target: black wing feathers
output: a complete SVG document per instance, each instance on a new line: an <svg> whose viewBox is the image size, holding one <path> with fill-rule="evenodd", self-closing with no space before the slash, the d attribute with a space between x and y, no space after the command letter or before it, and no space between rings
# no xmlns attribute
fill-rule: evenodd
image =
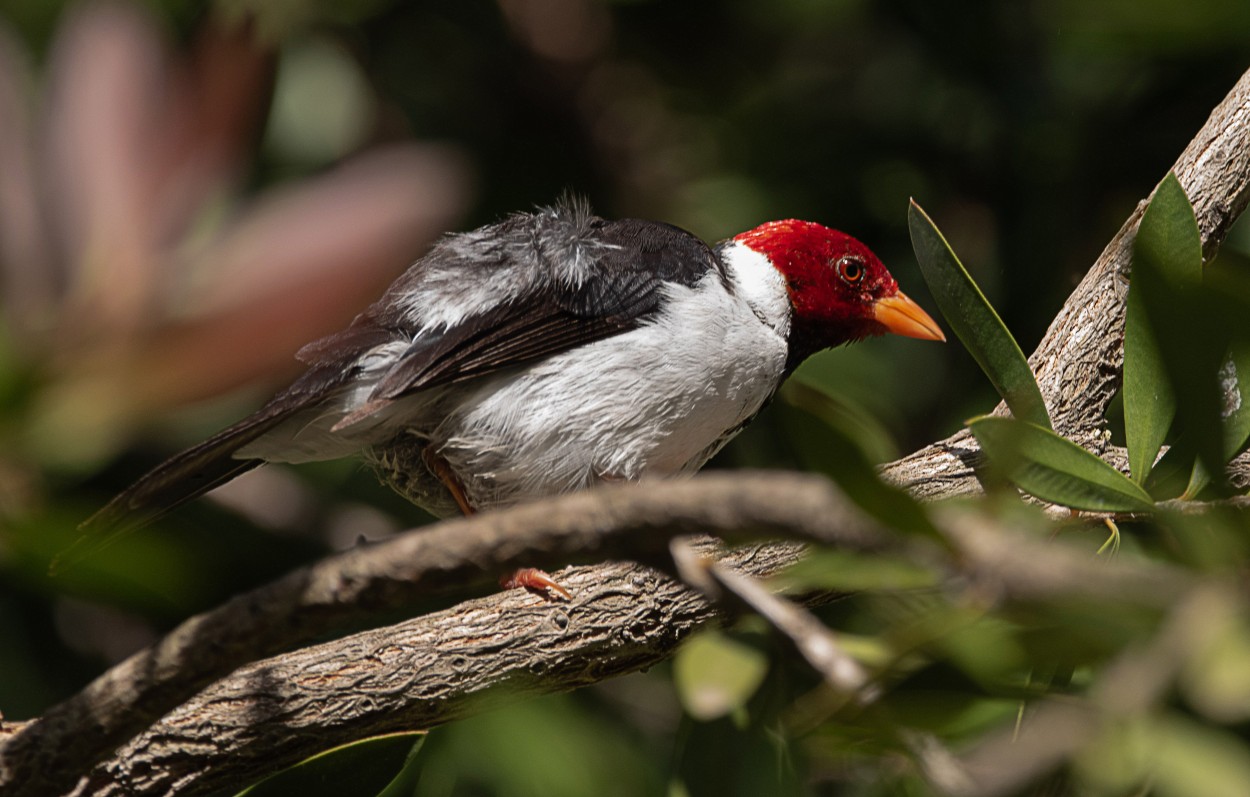
<svg viewBox="0 0 1250 797"><path fill-rule="evenodd" d="M646 322L658 308L662 297L659 287L667 281L691 287L712 270L725 279L720 262L705 243L675 226L638 220L607 221L593 218L586 231L595 236L597 258L591 276L573 288L548 289L467 319L447 330L423 333L374 389L370 406L344 424L355 422L403 395L439 385L466 380L547 357L633 329ZM536 231L534 257L547 260L552 254L543 250L540 231Z"/></svg>

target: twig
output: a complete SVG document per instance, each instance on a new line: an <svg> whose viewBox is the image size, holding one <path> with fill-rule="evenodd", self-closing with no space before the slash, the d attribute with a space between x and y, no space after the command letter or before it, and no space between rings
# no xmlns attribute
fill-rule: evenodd
<svg viewBox="0 0 1250 797"><path fill-rule="evenodd" d="M676 539L671 544L674 549L674 559L684 580L706 593L718 587L733 595L789 639L804 658L838 694L849 697L859 705L867 705L879 697L879 690L871 685L869 673L857 661L844 651L835 634L804 608L771 592L755 578L729 568L713 559L698 557L686 540ZM709 594L715 600L716 594Z"/></svg>

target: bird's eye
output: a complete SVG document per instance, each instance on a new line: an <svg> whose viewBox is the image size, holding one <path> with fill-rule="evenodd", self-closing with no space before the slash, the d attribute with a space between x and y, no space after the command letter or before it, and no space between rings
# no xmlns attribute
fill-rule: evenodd
<svg viewBox="0 0 1250 797"><path fill-rule="evenodd" d="M857 283L863 278L865 270L864 265L858 258L852 257L845 257L837 262L837 268L839 275L843 280L852 285Z"/></svg>

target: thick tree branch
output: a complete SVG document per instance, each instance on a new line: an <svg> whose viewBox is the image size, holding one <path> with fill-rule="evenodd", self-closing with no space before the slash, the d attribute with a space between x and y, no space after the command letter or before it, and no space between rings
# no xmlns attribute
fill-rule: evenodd
<svg viewBox="0 0 1250 797"><path fill-rule="evenodd" d="M16 795L66 791L76 779L65 774L82 771L212 681L248 662L315 637L412 604L417 599L448 590L461 590L519 566L581 559L666 558L668 541L676 535L712 533L731 539L744 533L797 537L861 549L878 547L890 539L823 479L760 472L635 487L628 485L537 502L507 511L454 520L330 558L232 600L217 609L188 620L156 644L121 663L74 696L11 736L0 748L0 785Z"/></svg>
<svg viewBox="0 0 1250 797"><path fill-rule="evenodd" d="M562 570L556 577L574 592L574 601L555 603L518 591L496 594L386 628L370 631L248 665L191 698L96 768L75 793L81 795L146 795L201 794L238 787L320 750L376 733L427 728L524 696L565 691L659 663L690 632L722 617L720 605L644 566L620 563ZM951 510L938 518L956 549L945 561L952 582L963 582L982 596L1018 600L1053 598L1057 594L1164 607L1187 587L1187 579L1170 569L1094 561L1086 554L1002 528L988 517ZM698 550L718 557L717 571L764 577L799 559L803 547L795 543L756 544L725 551L705 539ZM779 499L802 494L808 476L779 474L768 480L770 493ZM828 539L816 515L785 513L797 526L784 530L814 539ZM715 478L722 486L750 484L738 474ZM929 559L938 553L928 542L913 541ZM798 491L784 486L793 477ZM838 534L838 540L863 540Z"/></svg>
<svg viewBox="0 0 1250 797"><path fill-rule="evenodd" d="M894 539L852 510L828 484L807 477L740 475L634 489L596 491L441 526L327 560L185 623L166 639L122 664L43 717L0 737L0 788L11 794L52 794L70 788L76 774L175 706L179 707L100 765L80 787L81 793L192 793L237 783L338 741L395 728L429 727L472 711L477 699L498 700L527 692L569 689L661 660L683 634L718 615L695 594L636 566L610 565L560 575L577 592L572 605L552 605L520 593L492 596L406 623L250 664L187 701L195 691L244 662L440 590L461 586L508 567L574 558L661 557L671 537L696 531L724 534L740 531L804 538L864 549L893 543ZM1031 360L1058 430L1097 451L1103 450L1102 415L1119 382L1125 271L1140 206L1063 307ZM1115 568L1090 563L1023 540L1004 541L1001 531L966 519L944 524L965 576L1006 594L1059 589L1130 591L1152 601L1175 594L1174 576L1150 572L1111 577ZM1173 167L1196 207L1206 255L1212 255L1250 196L1250 79L1247 72ZM885 476L923 498L975 492L975 446L961 433L886 467ZM765 575L798 555L795 545L759 546L734 553L732 564L748 574Z"/></svg>
<svg viewBox="0 0 1250 797"><path fill-rule="evenodd" d="M708 600L654 570L635 564L620 563L561 570L556 577L574 593L574 601L554 603L519 589L496 594L386 628L369 631L246 666L185 703L92 772L75 794L112 795L198 794L239 787L327 747L379 733L428 728L528 696L569 690L647 667L666 659L685 636L721 616ZM800 546L751 546L728 556L733 565L763 576L799 558Z"/></svg>

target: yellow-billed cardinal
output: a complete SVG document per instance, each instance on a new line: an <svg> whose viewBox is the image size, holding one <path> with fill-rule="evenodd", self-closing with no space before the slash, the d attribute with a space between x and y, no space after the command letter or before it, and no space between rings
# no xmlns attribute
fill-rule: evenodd
<svg viewBox="0 0 1250 797"><path fill-rule="evenodd" d="M362 454L393 489L437 516L507 506L530 498L578 490L598 483L672 477L695 472L762 409L791 370L816 351L887 332L923 339L945 340L935 321L898 289L897 282L867 247L847 234L807 221L772 221L713 246L669 224L638 220L605 221L578 201L566 201L464 233L447 235L345 329L305 346L297 355L309 370L252 415L156 467L82 525L93 536L132 529L264 462L296 463Z"/></svg>

